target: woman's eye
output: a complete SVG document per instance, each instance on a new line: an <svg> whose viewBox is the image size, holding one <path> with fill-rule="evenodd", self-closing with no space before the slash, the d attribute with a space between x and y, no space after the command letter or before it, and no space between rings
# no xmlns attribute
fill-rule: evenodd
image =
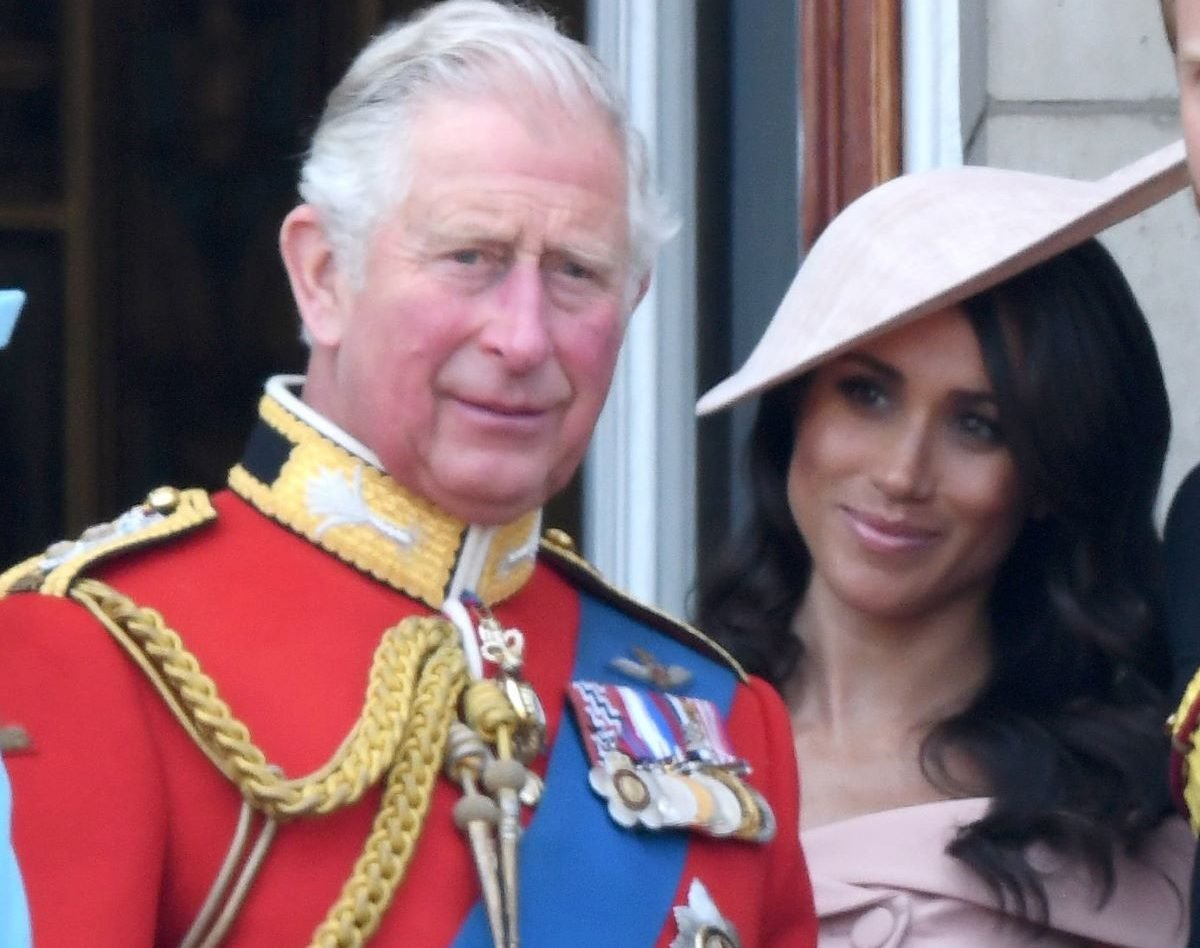
<svg viewBox="0 0 1200 948"><path fill-rule="evenodd" d="M888 394L882 386L872 379L866 377L852 376L841 380L837 384L837 388L848 401L854 404L869 408L877 408L885 406L888 402Z"/></svg>
<svg viewBox="0 0 1200 948"><path fill-rule="evenodd" d="M983 415L972 413L966 413L959 417L957 424L960 431L966 436L973 441L985 444L1001 444L1004 440L1002 429L998 421Z"/></svg>

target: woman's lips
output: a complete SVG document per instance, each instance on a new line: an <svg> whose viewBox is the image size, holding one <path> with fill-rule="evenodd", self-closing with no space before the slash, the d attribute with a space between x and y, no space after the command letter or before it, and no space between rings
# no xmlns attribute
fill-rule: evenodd
<svg viewBox="0 0 1200 948"><path fill-rule="evenodd" d="M901 553L918 551L931 545L939 535L938 531L904 520L893 519L848 507L841 507L852 531L864 546L873 551L883 553Z"/></svg>

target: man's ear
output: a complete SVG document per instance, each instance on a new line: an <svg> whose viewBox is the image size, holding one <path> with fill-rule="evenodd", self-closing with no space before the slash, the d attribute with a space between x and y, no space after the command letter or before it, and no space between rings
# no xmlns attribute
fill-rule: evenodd
<svg viewBox="0 0 1200 948"><path fill-rule="evenodd" d="M286 216L281 226L279 242L281 255L301 319L312 342L326 347L336 346L341 340L349 310L351 293L344 273L340 270L331 245L323 230L317 210L308 204L300 204Z"/></svg>
<svg viewBox="0 0 1200 948"><path fill-rule="evenodd" d="M628 314L631 315L643 299L649 288L651 282L652 274L648 271L639 282L631 303L628 308Z"/></svg>

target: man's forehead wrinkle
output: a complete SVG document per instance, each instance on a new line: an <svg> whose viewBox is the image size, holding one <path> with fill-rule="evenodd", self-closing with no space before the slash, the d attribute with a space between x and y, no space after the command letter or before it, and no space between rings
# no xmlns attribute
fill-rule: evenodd
<svg viewBox="0 0 1200 948"><path fill-rule="evenodd" d="M602 201L593 201L582 207L565 194L562 200L552 202L514 190L493 189L446 200L435 200L430 202L423 217L437 237L492 240L523 244L532 241L549 249L574 250L592 257L610 257L621 249L624 236L621 210L607 213Z"/></svg>

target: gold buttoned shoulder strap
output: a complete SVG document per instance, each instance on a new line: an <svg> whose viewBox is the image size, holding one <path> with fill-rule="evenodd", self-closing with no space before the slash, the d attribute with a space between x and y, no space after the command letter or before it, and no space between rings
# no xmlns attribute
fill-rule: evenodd
<svg viewBox="0 0 1200 948"><path fill-rule="evenodd" d="M1194 832L1200 833L1200 750L1196 743L1197 727L1200 722L1200 669L1186 687L1178 707L1167 723L1171 738L1170 782L1172 792L1178 806L1187 814Z"/></svg>
<svg viewBox="0 0 1200 948"><path fill-rule="evenodd" d="M75 539L59 541L40 553L16 565L0 575L0 597L16 592L39 592L46 595L64 597L76 579L96 564L133 550L161 543L216 521L217 514L206 491L198 489L179 490L169 487L162 487L150 492L145 501L111 521L91 526Z"/></svg>

